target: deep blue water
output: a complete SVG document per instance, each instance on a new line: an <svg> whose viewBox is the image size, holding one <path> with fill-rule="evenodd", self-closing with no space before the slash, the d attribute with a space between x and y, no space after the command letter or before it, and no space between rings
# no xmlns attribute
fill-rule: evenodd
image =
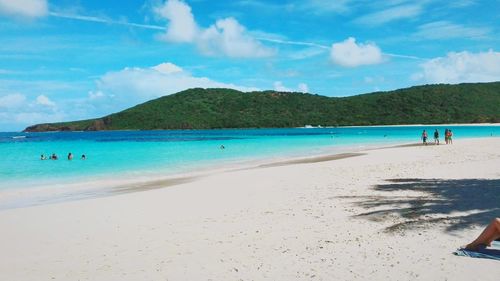
<svg viewBox="0 0 500 281"><path fill-rule="evenodd" d="M430 137L435 128L439 129L442 138L445 127L453 130L455 140L462 138L500 136L500 126L408 126L406 127L364 127L269 129L193 130L147 131L79 132L19 133L13 132L0 133L0 188L19 187L28 186L39 183L63 180L69 182L85 179L108 177L156 175L160 173L165 175L192 171L200 168L253 160L291 156L310 156L327 152L347 150L367 146L378 146L412 142L420 142L420 135L423 129L427 129ZM56 153L60 160L40 160L41 153L47 156ZM69 162L66 155L71 152L75 158ZM87 160L79 160L82 154L87 156Z"/></svg>

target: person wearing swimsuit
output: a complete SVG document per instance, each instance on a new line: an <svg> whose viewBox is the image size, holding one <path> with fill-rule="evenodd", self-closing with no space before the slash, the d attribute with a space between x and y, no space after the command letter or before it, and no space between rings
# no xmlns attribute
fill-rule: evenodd
<svg viewBox="0 0 500 281"><path fill-rule="evenodd" d="M427 138L428 136L426 130L423 130L422 135L421 137L424 145L427 145Z"/></svg>

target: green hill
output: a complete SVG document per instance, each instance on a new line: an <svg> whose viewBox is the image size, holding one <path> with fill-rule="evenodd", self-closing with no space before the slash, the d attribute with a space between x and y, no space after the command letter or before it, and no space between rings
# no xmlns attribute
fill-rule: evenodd
<svg viewBox="0 0 500 281"><path fill-rule="evenodd" d="M425 85L385 92L379 92L348 97L337 98L301 93L290 93L267 91L246 93L228 89L191 89L149 101L117 113L96 119L60 123L40 124L28 127L24 131L106 130L192 129L284 127L298 127L306 125L338 126L345 125L427 124L446 123L473 123L500 122L500 81L490 83L473 83L454 85Z"/></svg>

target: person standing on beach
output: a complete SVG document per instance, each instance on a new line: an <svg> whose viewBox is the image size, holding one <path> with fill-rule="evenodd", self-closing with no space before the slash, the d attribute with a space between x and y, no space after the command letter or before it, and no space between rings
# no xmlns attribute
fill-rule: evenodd
<svg viewBox="0 0 500 281"><path fill-rule="evenodd" d="M451 130L448 130L448 143L451 144L453 143L452 138L453 134Z"/></svg>
<svg viewBox="0 0 500 281"><path fill-rule="evenodd" d="M446 128L444 133L445 143L448 144L448 140L449 132L448 134L449 130Z"/></svg>
<svg viewBox="0 0 500 281"><path fill-rule="evenodd" d="M434 143L438 145L439 145L439 131L436 129L434 133Z"/></svg>
<svg viewBox="0 0 500 281"><path fill-rule="evenodd" d="M427 145L427 138L428 136L426 130L423 130L422 135L421 137L424 145Z"/></svg>

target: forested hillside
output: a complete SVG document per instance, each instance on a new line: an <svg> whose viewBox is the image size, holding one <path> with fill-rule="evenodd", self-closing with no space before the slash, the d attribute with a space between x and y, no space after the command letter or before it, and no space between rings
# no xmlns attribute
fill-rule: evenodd
<svg viewBox="0 0 500 281"><path fill-rule="evenodd" d="M28 127L25 131L94 130L142 130L165 129L202 129L225 128L298 127L308 125L335 126L350 125L426 124L439 123L473 123L500 122L500 81L491 83L474 83L454 85L426 85L386 92L379 92L348 97L337 98L309 94L268 91L246 93L228 89L191 89L149 101L117 113L96 119L68 122L35 125Z"/></svg>

